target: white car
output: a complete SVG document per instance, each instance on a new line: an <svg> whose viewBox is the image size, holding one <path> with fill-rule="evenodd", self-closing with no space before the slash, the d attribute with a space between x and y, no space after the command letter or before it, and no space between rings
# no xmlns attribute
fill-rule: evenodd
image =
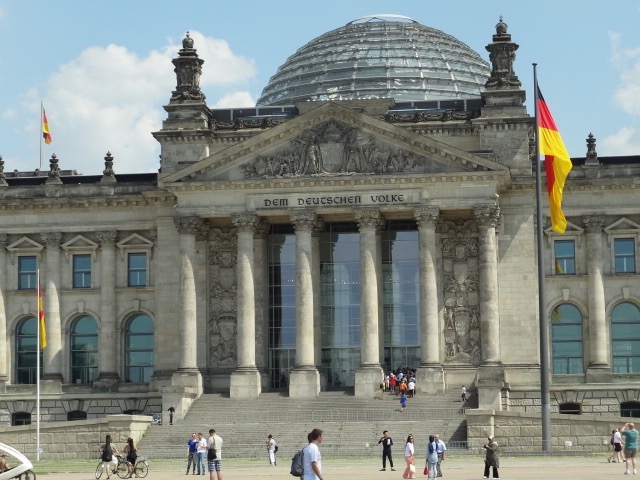
<svg viewBox="0 0 640 480"><path fill-rule="evenodd" d="M29 459L18 450L10 446L0 442L0 454L4 454L9 469L4 472L0 473L0 480L18 479L23 480L35 480L37 475L32 471L33 465Z"/></svg>

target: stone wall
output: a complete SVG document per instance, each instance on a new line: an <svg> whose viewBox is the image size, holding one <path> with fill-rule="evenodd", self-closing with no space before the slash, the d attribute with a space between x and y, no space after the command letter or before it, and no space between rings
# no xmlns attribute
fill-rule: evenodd
<svg viewBox="0 0 640 480"><path fill-rule="evenodd" d="M640 390L636 388L632 389L622 388L616 389L610 388L606 390L580 390L574 387L550 392L551 398L550 413L559 413L559 404L572 403L580 405L581 414L601 415L619 417L620 413L620 404L624 402L640 402ZM502 407L504 411L526 413L532 414L541 412L540 392L530 391L503 390Z"/></svg>
<svg viewBox="0 0 640 480"><path fill-rule="evenodd" d="M105 436L110 433L114 444L120 451L128 437L132 437L136 445L152 421L152 416L134 415L110 415L105 418L90 420L55 422L42 422L40 426L40 437L41 459L99 459L98 450L104 443ZM3 443L9 444L20 451L33 461L36 459L36 424L26 426L0 427L0 437Z"/></svg>
<svg viewBox="0 0 640 480"><path fill-rule="evenodd" d="M542 440L542 430L540 414L513 412L497 412L486 410L467 410L467 424L468 446L469 450L482 450L482 446L486 443L488 436L495 436L502 452L532 452L541 451ZM615 428L619 428L631 419L616 416L551 414L551 442L553 451L564 451L609 452L611 431Z"/></svg>

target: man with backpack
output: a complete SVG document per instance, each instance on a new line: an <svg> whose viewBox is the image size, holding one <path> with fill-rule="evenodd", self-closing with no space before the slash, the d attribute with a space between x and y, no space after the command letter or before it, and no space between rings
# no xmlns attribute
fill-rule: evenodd
<svg viewBox="0 0 640 480"><path fill-rule="evenodd" d="M291 475L302 478L302 480L324 480L321 471L321 458L319 446L322 441L323 430L315 428L308 435L308 446L298 451L292 459L291 471Z"/></svg>

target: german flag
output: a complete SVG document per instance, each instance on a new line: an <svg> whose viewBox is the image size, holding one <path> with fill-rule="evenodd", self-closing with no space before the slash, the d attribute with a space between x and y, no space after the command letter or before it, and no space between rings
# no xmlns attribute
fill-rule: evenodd
<svg viewBox="0 0 640 480"><path fill-rule="evenodd" d="M44 293L42 287L39 286L38 291L38 320L39 336L40 344L39 346L42 351L47 345L46 332L45 322L44 307Z"/></svg>
<svg viewBox="0 0 640 480"><path fill-rule="evenodd" d="M567 223L561 207L565 181L572 168L572 163L556 125L539 88L537 88L537 104L538 116L537 120L539 139L538 143L540 153L545 156L545 165L551 222L552 229L561 234L565 232Z"/></svg>
<svg viewBox="0 0 640 480"><path fill-rule="evenodd" d="M47 118L46 114L43 107L42 112L42 133L44 141L46 144L50 144L52 141L52 136L51 136Z"/></svg>

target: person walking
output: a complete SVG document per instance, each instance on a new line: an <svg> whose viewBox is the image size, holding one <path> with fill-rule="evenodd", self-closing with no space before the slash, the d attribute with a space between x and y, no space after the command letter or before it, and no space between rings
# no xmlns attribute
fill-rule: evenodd
<svg viewBox="0 0 640 480"><path fill-rule="evenodd" d="M272 466L276 466L276 457L277 447L278 449L275 439L274 441L273 435L269 434L268 437L266 444L266 449L267 447L269 457L270 465Z"/></svg>
<svg viewBox="0 0 640 480"><path fill-rule="evenodd" d="M445 459L446 446L444 442L440 438L440 434L435 434L435 440L437 448L437 457L438 455L437 464L437 476L441 477L443 476L441 468L441 462Z"/></svg>
<svg viewBox="0 0 640 480"><path fill-rule="evenodd" d="M309 444L304 448L303 459L303 475L302 480L324 480L321 463L321 455L319 446L323 439L323 431L319 429L315 428L308 434L308 440Z"/></svg>
<svg viewBox="0 0 640 480"><path fill-rule="evenodd" d="M409 434L406 441L405 445L405 449L404 458L405 456L406 467L403 473L403 479L415 479L415 454L413 434Z"/></svg>
<svg viewBox="0 0 640 480"><path fill-rule="evenodd" d="M630 465L632 468L634 476L637 474L636 467L636 458L638 447L638 432L635 428L634 423L630 422L624 425L620 430L621 436L624 440L625 476L630 474Z"/></svg>
<svg viewBox="0 0 640 480"><path fill-rule="evenodd" d="M400 411L403 412L404 412L405 409L407 404L407 398L404 392L402 392L400 396L400 406L401 404Z"/></svg>
<svg viewBox="0 0 640 480"><path fill-rule="evenodd" d="M379 439L378 444L382 444L382 469L379 471L386 471L386 461L388 457L391 471L396 471L393 467L393 462L391 448L393 444L392 438L389 435L389 433L386 429L383 433L383 436Z"/></svg>
<svg viewBox="0 0 640 480"><path fill-rule="evenodd" d="M197 449L198 439L196 433L192 433L191 437L187 444L188 446L188 462L186 472L187 476L192 465L192 475L195 475L197 459Z"/></svg>
<svg viewBox="0 0 640 480"><path fill-rule="evenodd" d="M485 462L484 473L483 478L489 478L489 470L491 466L493 470L493 478L499 478L498 470L499 466L498 449L498 445L493 436L489 436L488 439L488 443L483 446L485 450Z"/></svg>
<svg viewBox="0 0 640 480"><path fill-rule="evenodd" d="M208 458L208 468L210 480L214 480L215 476L217 476L217 480L222 480L222 471L221 458L223 439L217 435L215 429L210 429L209 432L210 437L207 442Z"/></svg>
<svg viewBox="0 0 640 480"><path fill-rule="evenodd" d="M608 458L608 462L621 463L624 461L622 455L622 443L620 431L616 428L617 429L613 429L610 442L613 450L611 452Z"/></svg>
<svg viewBox="0 0 640 480"><path fill-rule="evenodd" d="M429 435L429 441L427 447L426 458L426 462L428 469L428 478L432 480L438 476L438 463L437 444L434 435Z"/></svg>
<svg viewBox="0 0 640 480"><path fill-rule="evenodd" d="M205 462L207 450L207 443L206 439L204 439L203 435L200 431L197 435L196 457L197 461L197 475L205 475Z"/></svg>
<svg viewBox="0 0 640 480"><path fill-rule="evenodd" d="M130 436L127 440L127 444L124 446L123 451L126 455L126 460L127 464L128 476L124 478L131 478L134 471L137 458L137 448L135 447L133 439Z"/></svg>
<svg viewBox="0 0 640 480"><path fill-rule="evenodd" d="M463 385L462 384L461 392L461 396L462 402L465 402L467 398L467 391L465 386Z"/></svg>

